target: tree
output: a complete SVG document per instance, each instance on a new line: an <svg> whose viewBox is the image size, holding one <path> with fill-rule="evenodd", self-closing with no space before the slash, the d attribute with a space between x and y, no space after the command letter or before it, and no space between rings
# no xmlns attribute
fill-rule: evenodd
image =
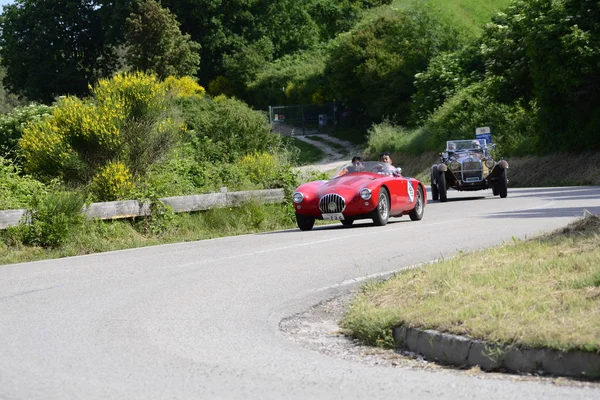
<svg viewBox="0 0 600 400"><path fill-rule="evenodd" d="M138 4L136 11L127 18L125 40L126 49L125 58L130 69L156 73L161 79L171 75L176 76L195 75L199 68L200 62L200 45L190 39L189 35L181 33L178 23L174 15L164 8L154 0L148 0Z"/></svg>
<svg viewBox="0 0 600 400"><path fill-rule="evenodd" d="M409 117L411 97L415 91L414 82L414 75L426 68L430 58L443 51L453 50L458 47L458 32L431 9L420 7L403 11L399 10L368 22L352 31L339 37L333 44L329 59L325 70L325 76L329 81L334 98L363 112L373 119L377 120L387 115L398 123L406 123Z"/></svg>
<svg viewBox="0 0 600 400"><path fill-rule="evenodd" d="M87 94L89 85L105 74L111 62L110 52L104 46L104 35L100 19L96 11L96 3L91 0L16 0L14 4L5 6L4 11L0 18L0 49L1 63L6 69L6 75L3 81L6 88L11 92L25 96L30 100L51 103L56 96L68 94L77 95Z"/></svg>

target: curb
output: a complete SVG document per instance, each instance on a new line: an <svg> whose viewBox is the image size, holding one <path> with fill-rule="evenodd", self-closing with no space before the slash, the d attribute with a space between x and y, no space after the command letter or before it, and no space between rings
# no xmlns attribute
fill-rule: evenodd
<svg viewBox="0 0 600 400"><path fill-rule="evenodd" d="M443 333L433 330L423 330L401 326L393 328L393 338L398 347L421 355L429 359L446 364L475 366L479 366L483 371L490 371L502 369L515 373L538 373L592 379L600 379L600 353L593 353L577 351L567 352L544 348L521 348L514 346L501 346L490 343L461 336Z"/></svg>

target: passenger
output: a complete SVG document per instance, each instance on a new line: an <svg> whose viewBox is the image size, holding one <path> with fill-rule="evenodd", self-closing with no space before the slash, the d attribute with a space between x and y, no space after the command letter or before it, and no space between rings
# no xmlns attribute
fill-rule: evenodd
<svg viewBox="0 0 600 400"><path fill-rule="evenodd" d="M449 142L447 148L448 151L452 152L456 151L456 143L452 142Z"/></svg>
<svg viewBox="0 0 600 400"><path fill-rule="evenodd" d="M379 161L392 165L393 165L393 163L389 152L385 152L380 155Z"/></svg>
<svg viewBox="0 0 600 400"><path fill-rule="evenodd" d="M473 140L472 143L472 148L476 149L480 149L481 147L480 142L477 140Z"/></svg>

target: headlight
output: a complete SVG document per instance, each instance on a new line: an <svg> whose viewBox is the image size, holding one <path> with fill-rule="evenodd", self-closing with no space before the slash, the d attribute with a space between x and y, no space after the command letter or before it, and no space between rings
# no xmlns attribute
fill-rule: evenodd
<svg viewBox="0 0 600 400"><path fill-rule="evenodd" d="M363 200L369 200L371 197L371 190L367 188L364 188L359 191L360 195Z"/></svg>
<svg viewBox="0 0 600 400"><path fill-rule="evenodd" d="M450 168L453 170L459 170L460 168L460 163L458 161L454 161L450 163Z"/></svg>
<svg viewBox="0 0 600 400"><path fill-rule="evenodd" d="M298 192L294 192L293 197L293 202L296 203L301 203L303 201L304 197L304 195L302 193Z"/></svg>
<svg viewBox="0 0 600 400"><path fill-rule="evenodd" d="M485 163L486 167L490 168L490 169L494 167L495 163L494 160L490 159L486 160Z"/></svg>

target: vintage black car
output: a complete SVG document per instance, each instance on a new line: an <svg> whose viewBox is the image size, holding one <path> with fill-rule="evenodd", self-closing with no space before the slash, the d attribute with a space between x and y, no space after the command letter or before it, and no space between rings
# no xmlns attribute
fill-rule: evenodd
<svg viewBox="0 0 600 400"><path fill-rule="evenodd" d="M490 152L494 148L494 144L487 144L485 139L477 139L473 140L457 140L447 141L445 152L440 154L440 163L432 165L431 172L431 191L433 200L447 201L447 188L453 188L459 191L471 191L482 190L491 188L494 195L498 195L502 198L506 198L508 181L507 176L508 163L504 160L496 161L491 157Z"/></svg>

